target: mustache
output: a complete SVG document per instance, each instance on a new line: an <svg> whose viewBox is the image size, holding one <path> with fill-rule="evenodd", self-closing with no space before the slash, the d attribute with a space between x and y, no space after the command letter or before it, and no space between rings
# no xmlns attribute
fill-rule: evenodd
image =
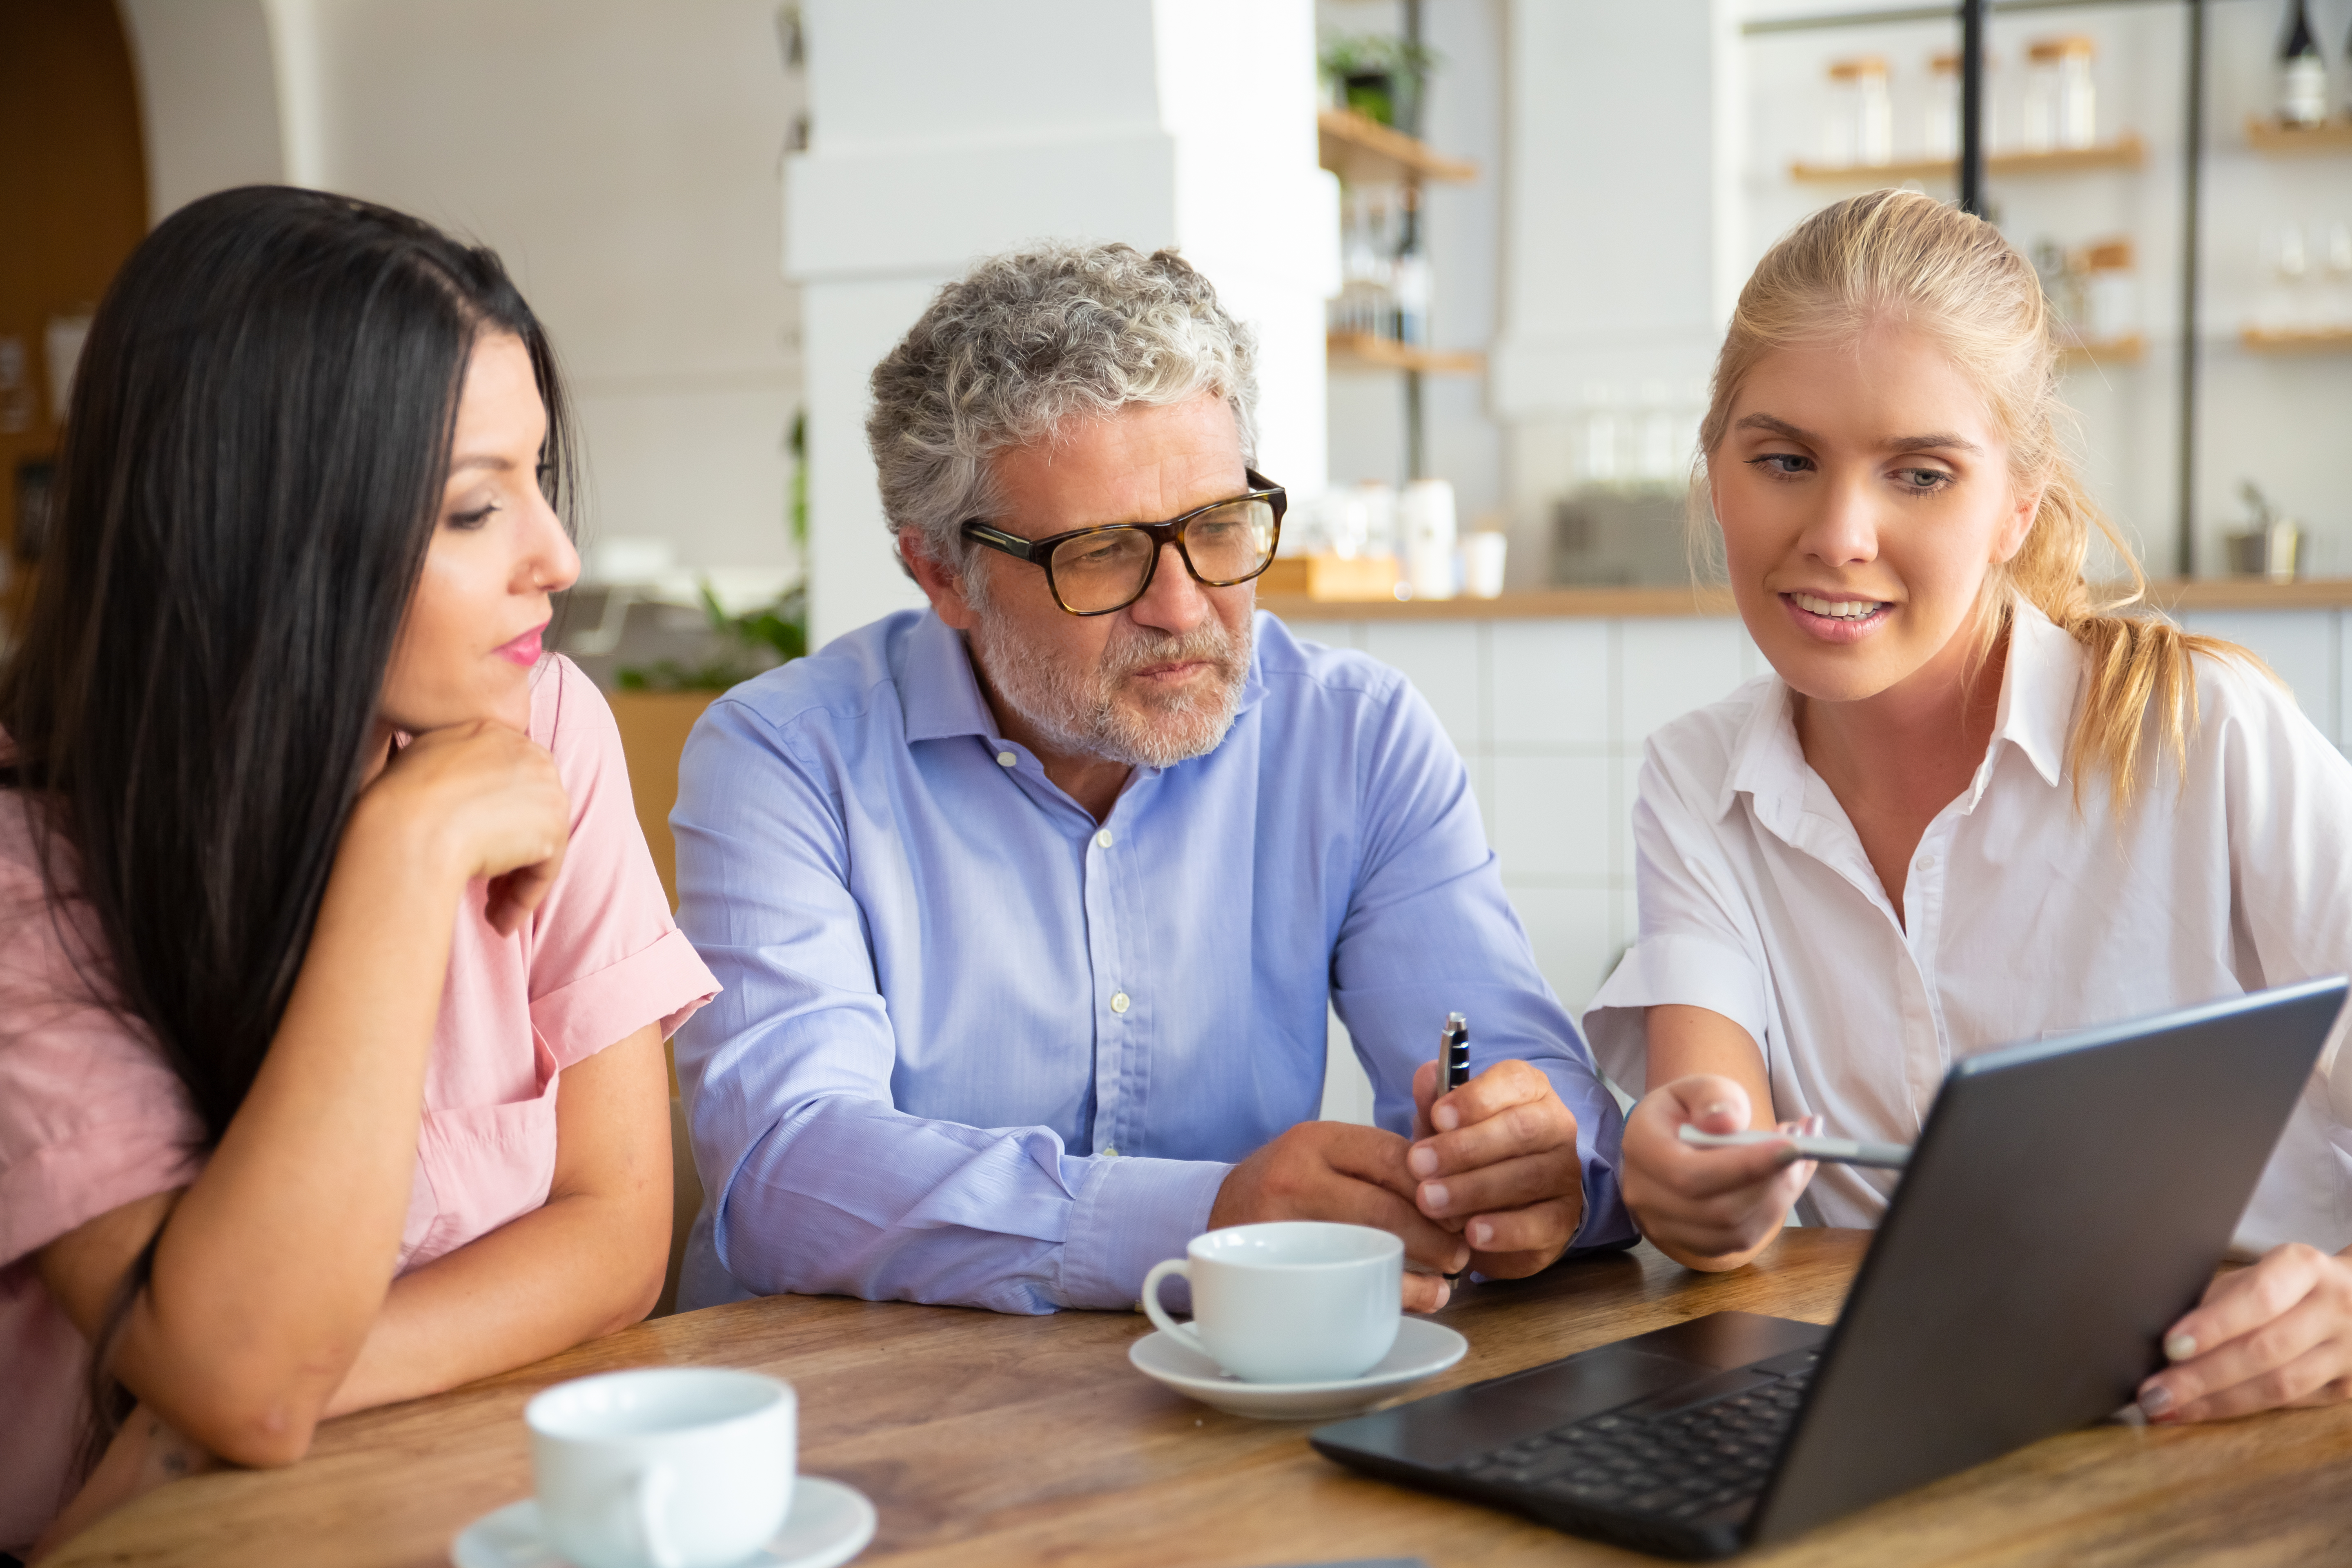
<svg viewBox="0 0 2352 1568"><path fill-rule="evenodd" d="M1228 670L1242 660L1242 640L1221 624L1211 619L1181 635L1155 634L1139 630L1106 647L1099 663L1100 673L1113 679L1122 679L1158 664L1204 661Z"/></svg>

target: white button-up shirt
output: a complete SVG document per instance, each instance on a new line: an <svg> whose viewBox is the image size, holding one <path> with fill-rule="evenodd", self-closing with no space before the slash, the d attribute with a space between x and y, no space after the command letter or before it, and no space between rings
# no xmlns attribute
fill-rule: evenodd
<svg viewBox="0 0 2352 1568"><path fill-rule="evenodd" d="M2162 752L2157 771L2119 821L2103 773L2086 777L2078 810L2067 745L2088 672L2086 650L2032 606L2018 605L1991 743L1967 789L1930 822L1913 857L1899 919L1842 806L1801 755L1786 683L1769 675L1656 732L1649 742L1634 813L1640 936L1586 1013L1585 1030L1603 1068L1632 1093L1644 1088L1644 1007L1668 1003L1703 1006L1738 1022L1760 1045L1779 1120L1822 1115L1835 1136L1909 1143L1952 1062L1996 1047L2352 969L2352 767L2263 673L2235 661L2198 658L2200 723L2179 771L2149 726L2144 751ZM2315 1071L2241 1223L2236 1245L2251 1251L2294 1238L2337 1251L2352 1241L2352 1050ZM1823 1164L1798 1206L1805 1224L1873 1226L1884 1211L1895 1173Z"/></svg>

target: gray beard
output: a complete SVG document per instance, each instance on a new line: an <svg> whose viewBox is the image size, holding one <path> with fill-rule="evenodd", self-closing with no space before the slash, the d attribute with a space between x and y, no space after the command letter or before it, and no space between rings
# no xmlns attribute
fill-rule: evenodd
<svg viewBox="0 0 2352 1568"><path fill-rule="evenodd" d="M1090 755L1128 765L1162 768L1207 753L1222 742L1237 715L1251 657L1254 631L1248 621L1237 635L1213 617L1181 637L1153 635L1131 626L1116 633L1095 668L1075 669L1057 665L1029 647L989 608L980 607L978 627L969 634L974 660L993 694L1034 730L1049 748L1067 755ZM1163 697L1122 691L1127 678L1139 668L1169 661L1198 659L1213 664L1217 677L1205 688Z"/></svg>

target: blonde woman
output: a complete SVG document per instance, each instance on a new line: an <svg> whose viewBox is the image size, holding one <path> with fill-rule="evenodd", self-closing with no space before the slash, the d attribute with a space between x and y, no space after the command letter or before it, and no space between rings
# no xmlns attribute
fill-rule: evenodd
<svg viewBox="0 0 2352 1568"><path fill-rule="evenodd" d="M1700 449L1737 605L1776 674L1663 730L1651 741L1635 805L1641 932L1585 1020L1600 1060L1641 1100L1625 1131L1625 1198L1650 1239L1693 1268L1736 1268L1774 1237L1793 1206L1808 1224L1873 1226L1894 1183L1890 1174L1792 1162L1787 1145L1700 1152L1677 1142L1681 1123L1717 1131L1822 1118L1840 1136L1909 1142L1951 1060L2007 1043L2352 968L2352 769L2252 658L2230 645L2095 605L2083 567L2095 531L2128 564L2129 550L2090 501L2062 446L2051 322L2032 269L1989 225L1919 195L1884 191L1826 208L1779 242L1745 287L1720 355ZM2141 1388L2151 1419L2195 1420L2343 1398L2352 1384L2352 1139L2315 1077L2263 1178L2237 1239L2262 1260L2223 1279L2167 1336L2168 1366Z"/></svg>

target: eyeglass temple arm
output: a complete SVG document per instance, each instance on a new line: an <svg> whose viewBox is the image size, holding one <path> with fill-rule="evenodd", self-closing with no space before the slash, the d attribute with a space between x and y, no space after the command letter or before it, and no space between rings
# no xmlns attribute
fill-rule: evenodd
<svg viewBox="0 0 2352 1568"><path fill-rule="evenodd" d="M976 520L964 522L961 531L974 541L1024 561L1036 561L1037 553L1032 542L998 531Z"/></svg>

